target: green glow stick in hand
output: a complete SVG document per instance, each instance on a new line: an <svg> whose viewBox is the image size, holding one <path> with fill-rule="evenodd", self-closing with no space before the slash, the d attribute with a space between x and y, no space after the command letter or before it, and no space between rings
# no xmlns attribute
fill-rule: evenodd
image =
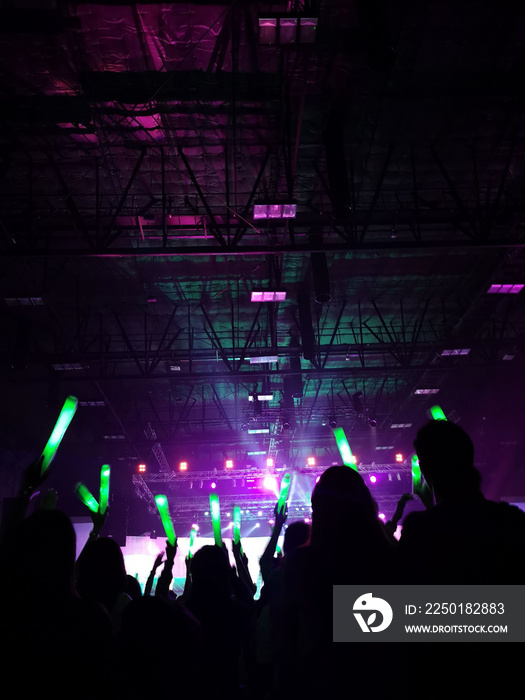
<svg viewBox="0 0 525 700"><path fill-rule="evenodd" d="M440 406L436 405L430 408L430 412L433 420L444 420L446 421L447 419L443 411Z"/></svg>
<svg viewBox="0 0 525 700"><path fill-rule="evenodd" d="M103 465L101 469L100 492L100 512L102 515L106 512L108 504L109 495L110 465Z"/></svg>
<svg viewBox="0 0 525 700"><path fill-rule="evenodd" d="M241 525L241 512L239 506L234 506L233 511L233 540L235 544L240 544L241 535L240 531Z"/></svg>
<svg viewBox="0 0 525 700"><path fill-rule="evenodd" d="M349 444L343 429L342 427L338 427L334 429L334 435L340 455L344 465L352 468L357 471L358 471L355 463L355 459L353 455Z"/></svg>
<svg viewBox="0 0 525 700"><path fill-rule="evenodd" d="M421 483L422 479L421 470L419 465L419 461L417 455L412 455L412 489L413 493L418 493L421 489Z"/></svg>
<svg viewBox="0 0 525 700"><path fill-rule="evenodd" d="M277 507L277 513L284 514L290 486L291 478L289 473L286 473L283 477L281 484L280 492Z"/></svg>
<svg viewBox="0 0 525 700"><path fill-rule="evenodd" d="M210 493L210 506L215 544L218 546L222 547L222 538L220 518L220 509L219 498L217 494Z"/></svg>
<svg viewBox="0 0 525 700"><path fill-rule="evenodd" d="M172 520L170 515L167 496L163 495L155 495L155 500L168 541L171 546L174 546L176 542L176 537Z"/></svg>
<svg viewBox="0 0 525 700"><path fill-rule="evenodd" d="M189 547L188 554L188 558L192 558L193 556L193 550L195 538L197 532L196 528L192 527L190 533Z"/></svg>
<svg viewBox="0 0 525 700"><path fill-rule="evenodd" d="M78 482L75 487L75 493L84 505L90 510L95 513L99 511L99 505L97 501L86 486L80 482Z"/></svg>
<svg viewBox="0 0 525 700"><path fill-rule="evenodd" d="M43 461L42 459L41 474L43 475L50 465L55 456L64 435L78 407L78 399L73 396L68 396L65 401L53 430L42 453Z"/></svg>

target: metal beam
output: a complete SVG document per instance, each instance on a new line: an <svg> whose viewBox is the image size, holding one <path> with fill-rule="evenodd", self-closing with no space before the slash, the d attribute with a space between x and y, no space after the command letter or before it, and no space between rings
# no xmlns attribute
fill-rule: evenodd
<svg viewBox="0 0 525 700"><path fill-rule="evenodd" d="M94 250L94 244L85 221L78 208L72 196L72 190L66 183L58 165L50 153L46 153L63 191L64 192L66 205L77 227L91 250Z"/></svg>
<svg viewBox="0 0 525 700"><path fill-rule="evenodd" d="M118 232L112 236L111 234L115 223L125 203L126 199L140 168L143 160L146 154L146 150L144 147L141 151L127 184L123 192L113 216L106 231L106 237L105 246L108 247L122 234Z"/></svg>
<svg viewBox="0 0 525 700"><path fill-rule="evenodd" d="M217 225L215 218L211 209L190 164L183 151L182 147L179 146L177 150L185 166L189 176L210 219L212 235L217 240L220 245L224 247L227 245Z"/></svg>
<svg viewBox="0 0 525 700"><path fill-rule="evenodd" d="M224 363L229 371L229 372L233 372L233 367L229 360L227 355L211 321L205 309L204 305L201 305L201 309L203 313L205 319L211 333L210 339L217 344L217 350L218 350ZM209 334L207 328L203 329Z"/></svg>
<svg viewBox="0 0 525 700"><path fill-rule="evenodd" d="M250 208L258 189L260 182L265 170L272 150L268 148L258 173L246 204L243 211L243 220L245 220L249 215ZM238 229L234 237L231 247L234 248L238 245L240 241L248 229L248 225L243 222L242 228Z"/></svg>

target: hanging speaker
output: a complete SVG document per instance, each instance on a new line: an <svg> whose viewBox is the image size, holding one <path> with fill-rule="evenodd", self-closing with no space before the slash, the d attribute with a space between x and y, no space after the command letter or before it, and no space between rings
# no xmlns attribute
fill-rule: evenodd
<svg viewBox="0 0 525 700"><path fill-rule="evenodd" d="M316 348L315 337L312 320L309 296L306 291L300 291L298 295L299 327L300 329L303 357L314 364L316 363Z"/></svg>
<svg viewBox="0 0 525 700"><path fill-rule="evenodd" d="M296 373L290 375L290 388L293 398L303 398L303 384L301 370L301 360L299 355L294 355L290 357L290 369Z"/></svg>
<svg viewBox="0 0 525 700"><path fill-rule="evenodd" d="M313 252L311 255L311 264L315 295L315 301L320 304L327 303L331 301L330 281L326 257L326 254L322 252Z"/></svg>
<svg viewBox="0 0 525 700"><path fill-rule="evenodd" d="M349 220L351 215L351 194L344 146L345 142L344 136L345 114L344 104L334 103L328 115L324 139L329 190L329 194L332 206L332 215L336 221L345 222Z"/></svg>

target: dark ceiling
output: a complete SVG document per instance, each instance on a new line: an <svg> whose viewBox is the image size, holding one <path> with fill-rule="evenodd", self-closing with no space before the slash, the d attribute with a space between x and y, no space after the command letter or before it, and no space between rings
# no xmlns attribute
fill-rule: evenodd
<svg viewBox="0 0 525 700"><path fill-rule="evenodd" d="M410 451L412 437L434 403L473 434L491 495L525 494L522 468L525 313L525 294L488 294L491 284L525 284L525 91L525 10L520 2L473 0L341 0L270 5L258 2L83 2L10 0L0 9L0 309L1 438L5 456L39 451L67 394L83 402L63 448L85 461L110 460L126 469L143 460L155 471L187 458L191 469L212 469L229 456L245 466L250 451L267 451L279 464L300 465L313 449L327 465L337 458L328 419L335 416L362 462L390 462L396 450ZM315 42L266 45L259 41L259 19L280 16L318 19ZM253 202L296 200L296 219L254 220ZM250 293L262 289L283 289L288 294L282 303L252 303ZM331 302L318 304L314 298L324 280L315 265L327 263ZM274 393L257 416L249 393ZM278 363L250 364L250 357L278 355ZM248 434L248 429L265 427L270 434ZM416 394L417 389L440 389L438 394ZM361 405L351 398L362 391Z"/></svg>

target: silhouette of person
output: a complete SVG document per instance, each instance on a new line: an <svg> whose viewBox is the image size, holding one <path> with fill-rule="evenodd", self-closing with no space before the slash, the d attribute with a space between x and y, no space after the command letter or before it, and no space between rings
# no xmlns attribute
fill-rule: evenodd
<svg viewBox="0 0 525 700"><path fill-rule="evenodd" d="M486 499L481 492L481 475L474 465L474 446L468 434L460 427L448 421L438 420L428 423L420 429L414 442L422 474L433 493L436 505L426 511L410 513L404 520L400 544L400 552L404 566L405 578L414 583L441 584L512 584L525 583L525 513L515 506ZM416 570L411 563L417 562Z"/></svg>

